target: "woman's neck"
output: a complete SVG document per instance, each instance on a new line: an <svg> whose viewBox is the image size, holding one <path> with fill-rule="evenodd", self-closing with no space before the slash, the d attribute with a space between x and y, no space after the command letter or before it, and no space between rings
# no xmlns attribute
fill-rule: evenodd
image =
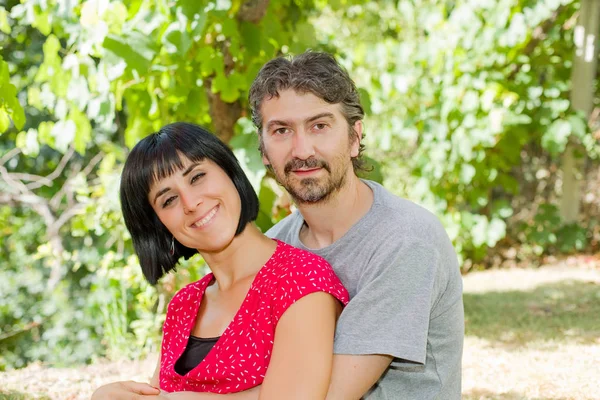
<svg viewBox="0 0 600 400"><path fill-rule="evenodd" d="M274 252L276 247L276 242L263 235L253 223L249 223L242 233L234 237L232 241L223 249L217 252L200 252L212 272L218 284L219 289L224 291L234 285L239 281L255 276L265 263L267 262Z"/></svg>

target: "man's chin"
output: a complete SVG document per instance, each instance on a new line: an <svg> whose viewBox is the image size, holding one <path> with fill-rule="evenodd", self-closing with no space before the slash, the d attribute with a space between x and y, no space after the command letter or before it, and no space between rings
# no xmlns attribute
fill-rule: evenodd
<svg viewBox="0 0 600 400"><path fill-rule="evenodd" d="M288 191L294 200L297 204L315 204L324 201L328 194L329 193L317 192L305 192L292 190L292 191L288 190Z"/></svg>

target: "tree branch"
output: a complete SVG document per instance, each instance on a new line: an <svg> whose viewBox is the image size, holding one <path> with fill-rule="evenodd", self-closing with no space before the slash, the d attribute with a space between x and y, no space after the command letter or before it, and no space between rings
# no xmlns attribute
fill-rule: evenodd
<svg viewBox="0 0 600 400"><path fill-rule="evenodd" d="M1 158L0 159L0 165L2 165L9 160L15 156L21 153L21 149L19 148L13 148Z"/></svg>
<svg viewBox="0 0 600 400"><path fill-rule="evenodd" d="M263 18L266 13L269 4L269 0L247 0L241 5L237 15L238 20L252 23L256 24Z"/></svg>

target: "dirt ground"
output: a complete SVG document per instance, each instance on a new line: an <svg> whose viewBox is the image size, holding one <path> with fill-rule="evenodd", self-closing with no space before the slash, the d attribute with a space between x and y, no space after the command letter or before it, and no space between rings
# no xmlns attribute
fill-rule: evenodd
<svg viewBox="0 0 600 400"><path fill-rule="evenodd" d="M520 346L505 346L483 338L467 336L465 340L463 363L463 400L530 400L553 399L561 400L574 399L580 400L600 399L600 337L582 342L577 340L543 341L527 343ZM117 380L130 380L147 381L155 366L155 359L107 363L102 361L93 365L67 369L47 368L37 363L21 370L0 373L0 399L56 399L64 400L89 399L93 390L101 384ZM464 278L465 293L483 293L534 289L539 286L567 280L598 284L598 299L600 299L600 270L597 259L577 258L556 263L552 266L535 269L516 269L487 271L471 273ZM600 327L600 315L597 321Z"/></svg>
<svg viewBox="0 0 600 400"><path fill-rule="evenodd" d="M575 337L571 340L531 342L516 348L496 344L484 339L466 336L463 360L463 399L474 400L539 400L543 399L572 400L600 399L600 337L595 337L582 343ZM600 302L600 272L597 259L580 257L560 262L553 266L536 269L519 269L486 271L474 273L465 277L464 281L465 293L483 293L521 290L526 291L545 285L567 281L574 281L582 283L596 283L597 287L596 296ZM600 332L600 315L598 315L596 332Z"/></svg>

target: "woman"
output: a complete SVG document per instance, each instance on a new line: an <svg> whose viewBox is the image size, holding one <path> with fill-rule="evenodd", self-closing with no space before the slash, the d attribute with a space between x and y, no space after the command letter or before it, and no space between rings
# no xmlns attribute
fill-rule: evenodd
<svg viewBox="0 0 600 400"><path fill-rule="evenodd" d="M265 237L253 223L259 213L257 196L230 149L213 135L198 126L184 123L176 123L165 127L139 142L130 153L124 167L121 184L121 199L123 214L145 277L153 284L166 273L174 269L180 257L189 257L199 251L211 270L204 278L185 287L175 295L169 305L163 329L161 356L150 385L120 382L102 387L94 393L93 399L118 399L134 393L157 394L159 386L165 399L173 392L193 391L224 394L242 391L260 386L260 399L325 399L331 371L335 322L343 304L348 303L348 294L326 261L317 256Z"/></svg>

